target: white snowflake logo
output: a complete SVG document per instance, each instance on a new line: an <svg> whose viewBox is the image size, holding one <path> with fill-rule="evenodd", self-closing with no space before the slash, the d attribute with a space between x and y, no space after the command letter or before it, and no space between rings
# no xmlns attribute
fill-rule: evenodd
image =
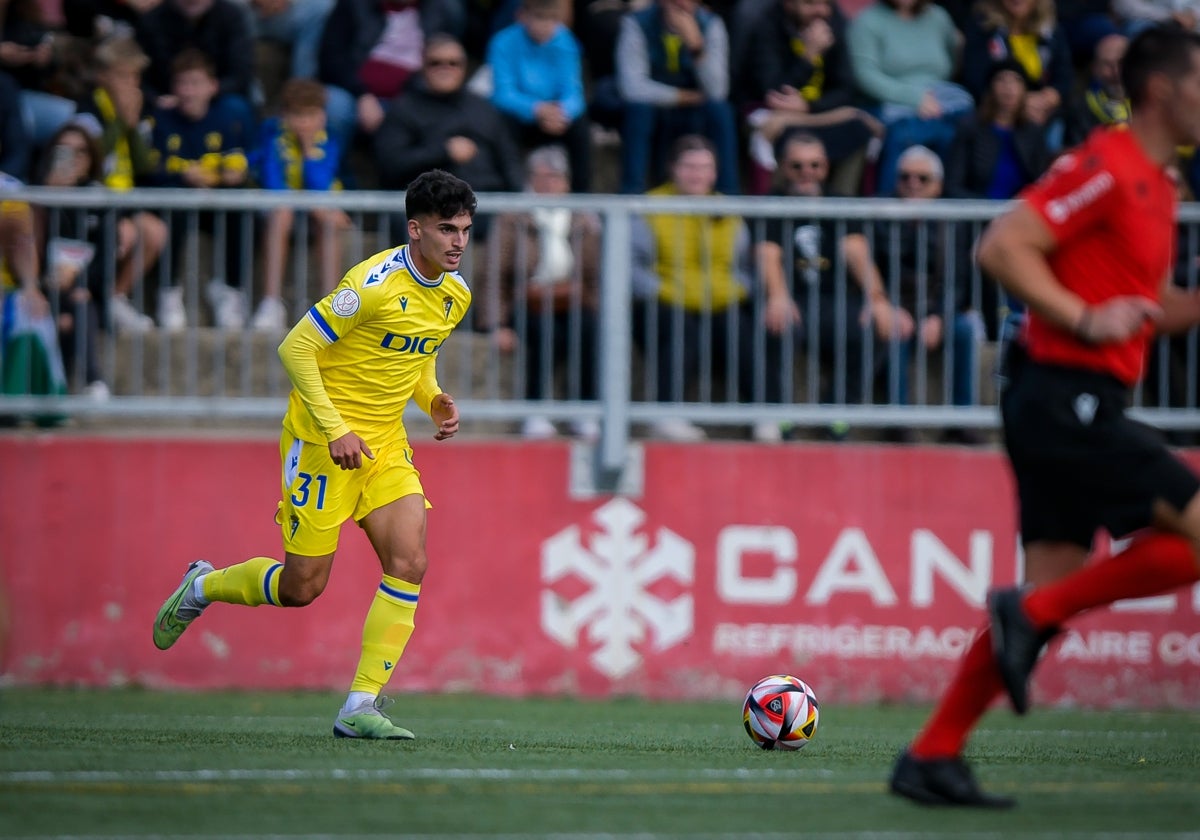
<svg viewBox="0 0 1200 840"><path fill-rule="evenodd" d="M542 548L542 580L548 587L572 574L588 584L588 591L571 602L547 588L542 593L541 621L544 632L566 647L576 648L580 630L586 628L588 640L599 645L590 658L596 669L613 679L620 678L634 670L643 660L636 647L652 634L655 651L669 649L690 635L693 628L693 597L686 593L666 602L650 593L648 587L668 577L685 586L693 581L694 551L691 544L666 528L657 529L655 546L648 548L648 537L638 531L646 515L629 500L618 496L593 512L593 520L604 529L583 546L579 526L570 526L545 541Z"/></svg>

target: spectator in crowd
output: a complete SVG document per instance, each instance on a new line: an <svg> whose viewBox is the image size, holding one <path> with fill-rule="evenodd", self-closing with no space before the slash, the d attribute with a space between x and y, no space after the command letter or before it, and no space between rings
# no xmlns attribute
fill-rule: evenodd
<svg viewBox="0 0 1200 840"><path fill-rule="evenodd" d="M246 150L250 126L243 125L240 111L229 107L229 100L217 98L219 83L210 57L190 47L179 53L173 61L172 107L158 109L155 116L153 141L158 163L157 183L164 187L206 189L245 186L249 174ZM158 324L164 330L183 330L187 324L184 289L169 280L196 265L187 261L187 241L191 233L222 234L214 244L224 258L206 289L216 325L224 329L241 329L245 319L245 304L240 288L248 288L249 264L253 262L252 244L243 227L253 218L244 214L201 210L176 213L171 228L172 273L159 292Z"/></svg>
<svg viewBox="0 0 1200 840"><path fill-rule="evenodd" d="M1193 331L1169 335L1160 335L1150 343L1144 380L1143 404L1149 406L1196 408L1195 383L1189 388L1188 374L1189 346L1193 341ZM1200 245L1190 233L1188 223L1178 222L1176 256L1172 277L1173 285L1180 289L1195 289L1200 283ZM1170 165L1167 172L1175 183L1179 202L1194 202L1196 197L1178 165ZM1194 446L1198 440L1196 430L1166 430L1167 439L1175 446Z"/></svg>
<svg viewBox="0 0 1200 840"><path fill-rule="evenodd" d="M1074 82L1071 54L1066 35L1056 21L1054 0L981 0L965 33L963 72L965 85L976 99L981 99L986 89L990 68L997 60L1014 59L1023 66L1029 87L1024 106L1026 121L1044 127L1048 148L1055 152L1063 146L1063 125L1061 109L1072 93Z"/></svg>
<svg viewBox="0 0 1200 840"><path fill-rule="evenodd" d="M621 21L629 12L639 10L644 4L644 0L577 0L574 4L572 28L581 45L583 64L590 82L588 111L591 121L611 130L619 129L623 119L623 108L616 81L616 47Z"/></svg>
<svg viewBox="0 0 1200 840"><path fill-rule="evenodd" d="M646 362L649 397L664 402L681 402L691 397L689 390L696 387L700 401L713 399L712 382L700 373L724 371L730 392L745 401L781 403L785 324L780 330L767 328L756 314L755 295L752 291L752 252L749 232L742 218L731 215L686 215L655 213L634 221L632 237L635 314L634 340ZM718 164L714 143L701 135L684 135L675 142L670 161L671 181L646 193L653 197L701 197L715 194ZM703 429L679 417L658 421L652 431L667 440L692 441L705 438ZM781 439L779 425L772 423L754 427L754 438L768 442Z"/></svg>
<svg viewBox="0 0 1200 840"><path fill-rule="evenodd" d="M877 114L887 129L877 166L876 186L885 193L895 183L898 154L909 146L923 143L943 155L949 150L958 120L973 108L973 99L963 87L951 82L963 39L945 10L927 0L875 0L852 20L847 35L854 75L861 91L876 104Z"/></svg>
<svg viewBox="0 0 1200 840"><path fill-rule="evenodd" d="M580 48L572 32L563 22L563 0L522 0L516 22L495 34L488 45L487 60L493 75L492 103L507 119L520 145L528 149L550 144L562 144L571 158L571 191L581 193L590 191L591 172L591 125L587 117Z"/></svg>
<svg viewBox="0 0 1200 840"><path fill-rule="evenodd" d="M254 19L256 38L280 44L288 48L290 55L290 78L315 78L318 73L320 44L326 20L334 6L334 0L249 0L249 7Z"/></svg>
<svg viewBox="0 0 1200 840"><path fill-rule="evenodd" d="M1112 33L1098 40L1088 66L1088 75L1082 87L1073 94L1067 107L1066 128L1066 143L1071 146L1081 143L1097 126L1123 124L1128 122L1130 111L1129 103L1121 80L1120 65L1128 44L1128 37L1118 33Z"/></svg>
<svg viewBox="0 0 1200 840"><path fill-rule="evenodd" d="M1050 156L1041 126L1030 121L1023 106L1028 89L1023 65L1012 59L1004 59L992 65L978 111L960 125L946 163L945 194L949 198L994 199L1006 200L1015 196L1020 189L1036 180L1049 164Z"/></svg>
<svg viewBox="0 0 1200 840"><path fill-rule="evenodd" d="M533 400L548 399L554 390L557 360L568 360L565 398L576 400L596 400L601 221L595 214L551 205L554 197L569 194L569 163L566 151L557 145L535 149L526 157L527 192L548 197L545 204L527 212L501 214L488 243L486 268L477 274L481 282L473 295L480 312L477 323L491 332L499 352L523 354L524 397ZM546 417L530 416L521 428L523 436L531 439L553 437L557 430ZM598 426L592 419L573 422L573 432L583 439L598 437Z"/></svg>
<svg viewBox="0 0 1200 840"><path fill-rule="evenodd" d="M18 181L27 181L32 151L31 143L21 113L19 97L20 93L17 84L8 74L0 72L0 173Z"/></svg>
<svg viewBox="0 0 1200 840"><path fill-rule="evenodd" d="M987 88L975 115L964 120L960 126L947 161L943 194L951 198L1007 200L1014 197L1019 190L1032 183L1046 170L1051 159L1042 127L1027 120L1023 106L1027 86L1024 68L1012 58L993 63ZM1009 321L1015 326L1019 311L1019 303L1007 295L994 283L983 285L982 311L987 334L999 335L1002 322Z"/></svg>
<svg viewBox="0 0 1200 840"><path fill-rule="evenodd" d="M427 169L440 168L467 182L478 192L508 192L520 190L523 182L521 158L517 145L502 116L488 100L465 89L467 57L461 44L451 36L438 35L426 41L421 75L403 95L389 105L385 119L376 137L375 156L382 186L386 189L404 189L411 180ZM476 236L481 236L479 229L482 218L476 221Z"/></svg>
<svg viewBox="0 0 1200 840"><path fill-rule="evenodd" d="M64 0L62 7L67 32L71 35L90 43L98 43L110 37L134 35L136 22L141 16L160 5L163 0Z"/></svg>
<svg viewBox="0 0 1200 840"><path fill-rule="evenodd" d="M1098 42L1109 35L1118 34L1120 30L1112 12L1111 0L1056 0L1057 17L1067 38L1072 57L1073 67L1083 67L1090 59Z"/></svg>
<svg viewBox="0 0 1200 840"><path fill-rule="evenodd" d="M62 75L64 65L57 47L59 32L44 23L41 5L35 0L4 0L0 6L0 70L11 74L20 88L21 109L26 131L35 148L39 148L75 113L75 101L63 94L66 81Z"/></svg>
<svg viewBox="0 0 1200 840"><path fill-rule="evenodd" d="M734 65L744 69L736 93L745 98L751 132L749 149L754 179L753 192L762 193L768 190L776 167L775 149L790 130L804 131L817 136L831 153L831 184L835 191L854 196L860 192L867 147L873 137L882 136L883 128L877 119L855 105L858 95L845 42L845 18L832 0L775 0L749 24L744 55Z"/></svg>
<svg viewBox="0 0 1200 840"><path fill-rule="evenodd" d="M126 190L149 183L155 174L154 158L149 139L150 131L149 121L143 118L142 74L149 60L134 40L126 37L115 37L101 44L95 53L97 86L89 99L80 104L81 123L100 137L104 158L103 185L115 190ZM120 216L117 229L116 277L106 308L108 317L117 330L131 332L143 332L154 327L153 318L138 311L130 299L136 285L157 263L168 236L167 227L161 218L148 211L125 211Z"/></svg>
<svg viewBox="0 0 1200 840"><path fill-rule="evenodd" d="M870 245L859 222L827 218L790 217L769 219L763 240L755 244L757 266L768 291L767 311L768 325L777 332L799 323L803 312L804 346L820 370L819 400L827 404L860 403L869 398L882 361L882 347L894 330L901 335L912 333L911 317L891 304L883 279L872 259ZM817 199L824 194L830 164L823 143L813 135L800 132L787 137L781 149L777 195ZM836 439L844 438L848 431L846 423L836 423L828 431ZM870 340L872 328L882 341Z"/></svg>
<svg viewBox="0 0 1200 840"><path fill-rule="evenodd" d="M67 383L57 339L55 322L45 295L39 284L39 269L34 234L33 212L29 204L20 201L0 200L0 394L33 395L57 395L65 393ZM61 418L56 415L43 415L34 418L38 425L56 425Z"/></svg>
<svg viewBox="0 0 1200 840"><path fill-rule="evenodd" d="M617 85L623 106L620 191L627 194L645 191L648 179L658 180L662 162L674 138L691 133L708 137L715 146L718 164L717 190L726 194L739 194L739 161L736 118L730 99L729 47L727 29L719 16L701 7L697 0L658 0L622 19L616 50Z"/></svg>
<svg viewBox="0 0 1200 840"><path fill-rule="evenodd" d="M59 342L69 382L82 382L82 393L96 400L106 400L111 394L101 372L98 340L102 320L98 303L103 301L105 274L113 255L104 214L93 208L62 208L54 211L37 207L36 214L39 253L43 255L47 280L56 311ZM101 190L104 160L99 140L78 122L72 122L60 129L51 139L38 165L35 183L45 187Z"/></svg>
<svg viewBox="0 0 1200 840"><path fill-rule="evenodd" d="M926 354L948 345L949 353L943 368L948 375L952 405L969 406L975 402L976 373L984 326L979 312L972 308L967 280L970 276L970 226L946 220L905 220L877 225L873 246L873 261L887 279L889 297L898 302L901 329L893 333L889 349L888 403L907 405L912 403L909 383L914 350L919 346L918 361ZM907 148L899 158L895 195L907 202L930 202L943 195L943 163L931 149L920 145ZM948 442L979 443L982 438L972 429L948 428L942 438Z"/></svg>
<svg viewBox="0 0 1200 840"><path fill-rule="evenodd" d="M459 37L465 25L465 9L462 0L337 0L325 23L320 46L318 79L327 86L329 132L343 152L350 149L358 132L368 138L374 136L384 120L386 105L405 90L410 80L422 66L422 57L428 40L439 32Z"/></svg>
<svg viewBox="0 0 1200 840"><path fill-rule="evenodd" d="M39 283L39 261L35 243L33 210L27 202L0 197L0 286L5 294L11 293L20 298L20 307L33 316L40 317L49 314L47 302ZM0 196L20 185L12 178L3 178L0 182Z"/></svg>
<svg viewBox="0 0 1200 840"><path fill-rule="evenodd" d="M281 90L281 116L265 124L263 144L257 153L259 186L268 190L336 191L342 188L336 174L340 157L336 142L326 131L326 90L318 81L306 79L290 79ZM341 233L353 227L349 217L341 209L316 207L298 210L288 207L277 207L268 212L266 228L263 296L253 316L252 325L256 331L276 333L285 331L290 323L282 296L284 275L292 233L299 215L304 214L310 222L309 232L315 239L321 296L331 291L340 279L341 251Z"/></svg>
<svg viewBox="0 0 1200 840"><path fill-rule="evenodd" d="M212 59L219 84L219 95L225 108L245 125L253 125L255 112L252 103L255 55L249 10L234 0L163 0L160 4L139 17L136 23L137 38L150 60L144 81L147 93L158 107L169 108L176 104L170 91L172 82L172 61L181 51L190 47L199 50Z"/></svg>
<svg viewBox="0 0 1200 840"><path fill-rule="evenodd" d="M1112 0L1112 9L1126 37L1133 37L1142 30L1159 25L1175 25L1183 29L1195 31L1200 23L1200 2L1196 0Z"/></svg>

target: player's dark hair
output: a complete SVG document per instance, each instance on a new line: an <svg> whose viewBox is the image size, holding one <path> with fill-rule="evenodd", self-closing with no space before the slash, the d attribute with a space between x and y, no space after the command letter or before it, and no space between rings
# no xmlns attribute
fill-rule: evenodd
<svg viewBox="0 0 1200 840"><path fill-rule="evenodd" d="M1120 73L1123 86L1132 106L1136 106L1145 101L1148 80L1153 74L1161 73L1173 80L1179 80L1192 69L1192 52L1200 48L1200 34L1172 25L1153 26L1142 31L1131 40L1122 60Z"/></svg>
<svg viewBox="0 0 1200 840"><path fill-rule="evenodd" d="M408 218L413 219L422 216L431 216L441 219L448 219L465 212L473 217L476 211L477 199L471 187L464 181L442 170L434 169L417 176L408 186L405 195L405 210Z"/></svg>

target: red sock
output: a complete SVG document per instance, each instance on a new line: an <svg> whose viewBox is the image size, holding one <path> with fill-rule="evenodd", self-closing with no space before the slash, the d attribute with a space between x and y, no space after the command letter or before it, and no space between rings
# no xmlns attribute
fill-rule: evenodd
<svg viewBox="0 0 1200 840"><path fill-rule="evenodd" d="M1125 551L1092 563L1060 580L1032 590L1022 601L1026 615L1039 628L1058 626L1070 618L1089 609L1110 604L1118 600L1151 596L1200 580L1200 571L1193 548L1186 538L1169 534L1155 533L1135 540Z"/></svg>
<svg viewBox="0 0 1200 840"><path fill-rule="evenodd" d="M947 758L961 755L969 733L1002 689L1002 683L996 670L990 629L985 627L976 637L964 656L959 669L924 728L910 746L910 752L919 759Z"/></svg>

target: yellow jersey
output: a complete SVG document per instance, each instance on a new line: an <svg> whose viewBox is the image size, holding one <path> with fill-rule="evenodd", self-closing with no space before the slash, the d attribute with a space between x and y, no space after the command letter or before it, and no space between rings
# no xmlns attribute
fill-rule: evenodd
<svg viewBox="0 0 1200 840"><path fill-rule="evenodd" d="M375 255L351 268L331 293L313 305L282 342L279 353L293 384L283 426L298 439L326 444L353 430L373 448L407 438L401 414L411 398L428 414L431 400L440 392L436 378L436 360L440 347L465 315L473 296L462 275L450 271L432 279L422 276L412 263L407 244Z"/></svg>

